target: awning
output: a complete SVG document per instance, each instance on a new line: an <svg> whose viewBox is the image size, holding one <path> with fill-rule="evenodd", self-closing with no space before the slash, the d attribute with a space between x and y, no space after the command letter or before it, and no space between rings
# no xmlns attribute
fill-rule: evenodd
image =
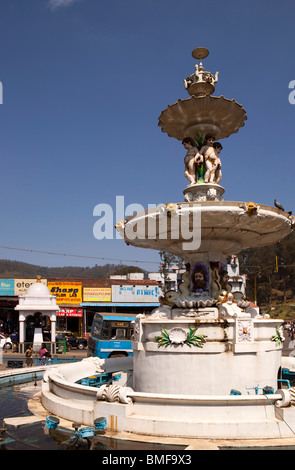
<svg viewBox="0 0 295 470"><path fill-rule="evenodd" d="M157 307L161 304L159 303L135 303L137 302L131 303L116 303L108 302L90 303L84 302L80 304L81 307L85 307L89 306L94 307L100 307L98 306L104 307L108 306L109 307Z"/></svg>

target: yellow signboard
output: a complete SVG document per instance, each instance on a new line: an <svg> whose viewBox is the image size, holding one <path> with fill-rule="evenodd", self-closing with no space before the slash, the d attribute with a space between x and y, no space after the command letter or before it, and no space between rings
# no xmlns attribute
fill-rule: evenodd
<svg viewBox="0 0 295 470"><path fill-rule="evenodd" d="M48 282L48 287L50 291L51 295L56 296L56 301L57 305L62 304L78 304L82 302L82 283L78 282L73 282L69 283L65 282Z"/></svg>
<svg viewBox="0 0 295 470"><path fill-rule="evenodd" d="M84 288L83 291L83 298L84 302L111 302L111 298L112 290L111 288Z"/></svg>

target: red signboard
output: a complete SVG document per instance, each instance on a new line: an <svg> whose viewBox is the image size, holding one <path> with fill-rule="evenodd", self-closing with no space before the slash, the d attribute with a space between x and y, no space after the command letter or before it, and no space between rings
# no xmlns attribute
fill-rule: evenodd
<svg viewBox="0 0 295 470"><path fill-rule="evenodd" d="M78 317L82 317L83 315L83 309L69 309L65 308L67 309L61 309L57 312L57 316Z"/></svg>

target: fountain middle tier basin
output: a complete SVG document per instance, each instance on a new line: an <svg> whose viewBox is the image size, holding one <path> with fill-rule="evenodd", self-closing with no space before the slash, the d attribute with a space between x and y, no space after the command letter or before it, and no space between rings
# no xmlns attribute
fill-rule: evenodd
<svg viewBox="0 0 295 470"><path fill-rule="evenodd" d="M212 257L216 260L222 260L233 253L239 253L242 249L275 244L292 232L294 221L294 217L274 207L256 204L252 202L210 201L194 202L172 203L136 213L119 222L116 227L126 243L138 247L169 251L171 253L191 260L193 255L197 255L196 259Z"/></svg>

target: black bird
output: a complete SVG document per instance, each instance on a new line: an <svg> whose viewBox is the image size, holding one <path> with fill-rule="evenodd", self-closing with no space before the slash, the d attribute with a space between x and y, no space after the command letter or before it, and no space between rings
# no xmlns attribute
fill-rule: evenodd
<svg viewBox="0 0 295 470"><path fill-rule="evenodd" d="M276 207L281 210L284 211L285 211L285 210L281 204L275 199L274 200L275 207ZM286 212L290 215L292 215L292 211L288 211Z"/></svg>
<svg viewBox="0 0 295 470"><path fill-rule="evenodd" d="M284 211L285 211L285 210L281 204L275 199L274 198L274 203L275 207L276 207L281 210Z"/></svg>

